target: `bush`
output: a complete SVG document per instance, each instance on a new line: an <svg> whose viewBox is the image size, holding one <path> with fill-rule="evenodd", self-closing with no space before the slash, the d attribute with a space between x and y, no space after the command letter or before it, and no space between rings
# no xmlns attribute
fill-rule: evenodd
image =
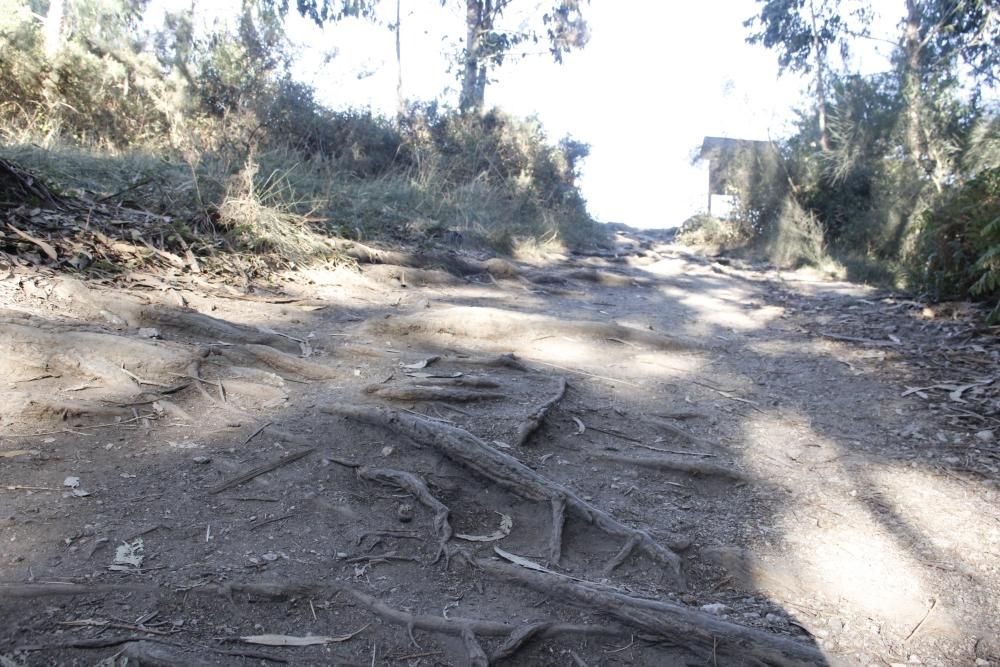
<svg viewBox="0 0 1000 667"><path fill-rule="evenodd" d="M994 167L977 175L926 216L923 240L927 255L925 280L935 298L964 298L967 293L982 299L995 298L1000 292L1000 167ZM994 313L994 319L1000 314L999 307Z"/></svg>
<svg viewBox="0 0 1000 667"><path fill-rule="evenodd" d="M698 214L686 220L681 226L676 236L676 241L684 245L723 248L730 248L736 245L744 243L749 239L747 235L739 222L720 219L708 214Z"/></svg>
<svg viewBox="0 0 1000 667"><path fill-rule="evenodd" d="M415 105L394 122L365 110L331 111L317 102L312 89L291 79L280 20L251 3L242 9L235 28L196 38L187 13L170 14L166 32L151 37L139 32L134 3L106 0L73 3L67 18L66 39L53 59L46 58L37 21L25 0L0 0L0 126L9 144L42 143L66 156L80 147L79 158L97 163L114 181L107 194L125 190L142 206L180 217L191 214L200 224L221 220L248 250L270 249L301 258L315 251L300 216L310 212L323 218L315 229L416 242L437 237L460 238L509 250L522 238L575 245L601 238L600 228L590 217L576 183L580 163L589 147L569 138L553 143L535 119L519 119L495 109L481 116L442 111L435 105ZM150 173L141 175L142 187L121 181L115 167L84 153L95 149L132 164L136 155L154 158ZM105 189L82 173L65 173L55 180L70 188ZM54 160L44 171L66 171ZM160 173L156 157L172 165ZM281 173L280 183L267 176ZM282 243L285 235L295 247Z"/></svg>

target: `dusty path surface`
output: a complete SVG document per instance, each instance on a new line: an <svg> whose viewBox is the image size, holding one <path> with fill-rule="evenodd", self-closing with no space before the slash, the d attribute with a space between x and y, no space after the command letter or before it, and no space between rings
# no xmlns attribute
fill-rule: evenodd
<svg viewBox="0 0 1000 667"><path fill-rule="evenodd" d="M479 262L484 271L443 272L441 259L289 274L274 290L248 292L178 272L128 276L110 285L14 266L0 282L0 369L0 665L204 665L213 664L465 665L1000 664L1000 403L1000 330L865 288L704 260L652 238L620 233L613 252L527 263Z"/></svg>

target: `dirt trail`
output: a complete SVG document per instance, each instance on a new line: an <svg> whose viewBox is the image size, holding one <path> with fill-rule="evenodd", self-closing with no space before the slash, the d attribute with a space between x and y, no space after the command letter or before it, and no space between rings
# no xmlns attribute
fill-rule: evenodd
<svg viewBox="0 0 1000 667"><path fill-rule="evenodd" d="M1000 401L1000 329L979 327L960 310L946 313L866 288L698 258L653 236L619 232L614 250L529 264L384 253L360 270L289 272L277 291L246 293L174 270L101 284L15 266L0 281L0 365L4 373L0 425L0 665L45 664L635 665L846 664L1000 665Z"/></svg>

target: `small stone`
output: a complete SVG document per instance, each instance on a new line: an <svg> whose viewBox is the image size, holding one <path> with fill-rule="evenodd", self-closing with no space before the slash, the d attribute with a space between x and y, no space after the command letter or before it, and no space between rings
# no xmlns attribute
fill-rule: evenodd
<svg viewBox="0 0 1000 667"><path fill-rule="evenodd" d="M990 430L983 430L976 433L975 436L977 439L983 442L991 442L994 438L994 432Z"/></svg>
<svg viewBox="0 0 1000 667"><path fill-rule="evenodd" d="M771 613L767 613L764 620L771 624L776 625L784 625L786 622L784 618L779 615Z"/></svg>
<svg viewBox="0 0 1000 667"><path fill-rule="evenodd" d="M144 327L138 329L138 336L144 338L157 339L161 337L161 333L157 328Z"/></svg>
<svg viewBox="0 0 1000 667"><path fill-rule="evenodd" d="M414 511L412 506L407 503L401 503L397 510L397 516L399 521L403 523L408 523L414 519Z"/></svg>
<svg viewBox="0 0 1000 667"><path fill-rule="evenodd" d="M192 462L199 464L206 464L211 461L210 457L200 455L192 458Z"/></svg>
<svg viewBox="0 0 1000 667"><path fill-rule="evenodd" d="M728 609L726 605L719 603L712 603L710 604L702 605L700 608L701 610L714 615L720 615Z"/></svg>
<svg viewBox="0 0 1000 667"><path fill-rule="evenodd" d="M975 663L977 667L990 667L991 664L990 661L982 658L977 658Z"/></svg>
<svg viewBox="0 0 1000 667"><path fill-rule="evenodd" d="M267 552L269 553L262 554L261 557L264 561L272 562L276 561L279 557L278 555L272 552Z"/></svg>

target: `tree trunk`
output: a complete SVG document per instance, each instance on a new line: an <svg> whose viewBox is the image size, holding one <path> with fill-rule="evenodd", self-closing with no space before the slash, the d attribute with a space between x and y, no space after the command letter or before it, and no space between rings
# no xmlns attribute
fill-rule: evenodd
<svg viewBox="0 0 1000 667"><path fill-rule="evenodd" d="M65 7L65 0L51 0L44 22L43 30L44 44L44 48L47 58L51 61L59 50L62 42L62 30Z"/></svg>
<svg viewBox="0 0 1000 667"><path fill-rule="evenodd" d="M827 123L825 83L825 48L821 43L817 28L814 1L810 0L809 4L812 27L813 50L816 70L816 96L820 146L823 151L830 151Z"/></svg>
<svg viewBox="0 0 1000 667"><path fill-rule="evenodd" d="M481 112L485 102L485 90L488 80L489 59L490 55L484 45L484 39L493 29L494 21L504 3L487 0L466 0L467 12L467 35L460 102L461 113Z"/></svg>
<svg viewBox="0 0 1000 667"><path fill-rule="evenodd" d="M916 0L906 0L907 16L904 23L903 50L904 55L902 84L905 107L905 133L904 138L906 157L915 164L919 164L923 155L922 122L921 58L922 42L920 32L920 13Z"/></svg>
<svg viewBox="0 0 1000 667"><path fill-rule="evenodd" d="M396 89L397 97L397 118L401 118L405 115L406 109L405 100L403 94L403 81L401 57L401 0L396 0L395 46L397 67L397 85Z"/></svg>
<svg viewBox="0 0 1000 667"><path fill-rule="evenodd" d="M466 0L467 10L466 20L467 26L467 35L464 59L464 68L460 98L460 111L464 114L482 109L483 100L480 94L480 81L482 34L484 15L484 9L482 0Z"/></svg>

